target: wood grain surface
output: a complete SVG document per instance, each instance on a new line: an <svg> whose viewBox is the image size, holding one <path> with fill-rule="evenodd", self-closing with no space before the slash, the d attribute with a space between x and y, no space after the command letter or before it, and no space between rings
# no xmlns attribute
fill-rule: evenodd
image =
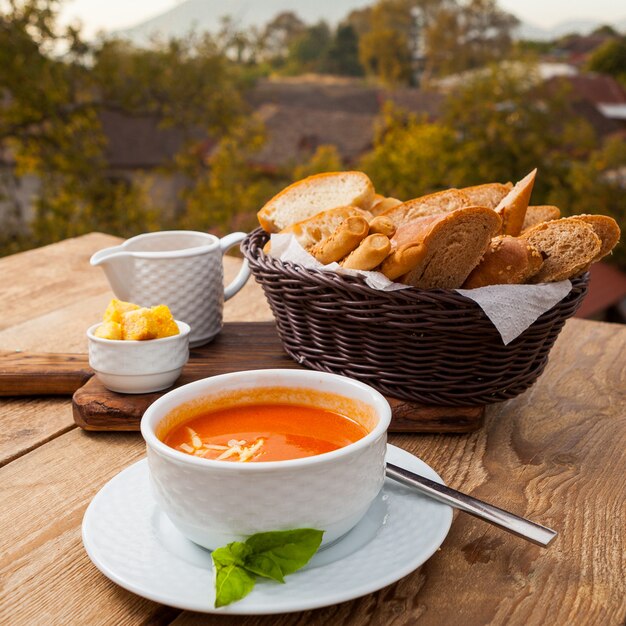
<svg viewBox="0 0 626 626"><path fill-rule="evenodd" d="M626 619L625 503L626 499L626 328L614 325L570 319L556 344L545 372L534 387L516 399L488 409L483 429L467 435L392 435L389 441L422 457L453 486L557 529L561 535L546 551L459 513L443 546L422 568L383 590L360 599L311 612L250 618L202 615L171 609L140 598L109 582L90 562L80 541L80 523L87 504L108 479L145 454L142 440L137 433L87 433L74 426L69 399L0 399L0 537L0 624L92 625L195 624L236 625L446 625L623 625ZM21 301L15 304L27 317L16 316L0 330L0 349L63 352L84 351L84 329L96 320L111 294L96 270L80 266L98 248L118 242L115 238L95 234L0 260L0 297L34 295L32 310ZM251 319L271 319L258 289L248 287L227 305L240 303ZM56 260L56 271L47 276L57 291L54 297L36 292L48 289L29 268L43 272L41 258ZM80 308L80 281L92 281L92 293ZM63 274L73 267L79 274Z"/></svg>
<svg viewBox="0 0 626 626"><path fill-rule="evenodd" d="M261 369L302 369L299 365L284 352L273 322L232 322L224 325L222 332L210 343L192 350L188 361L174 388L206 377L237 371ZM170 389L155 393L132 395L115 393L105 388L96 376L74 393L72 404L75 421L82 428L95 431L104 430L139 430L141 417L150 405ZM442 432L461 433L472 432L481 426L485 407L443 407L425 406L388 397L392 410L391 432ZM0 371L0 386L3 381Z"/></svg>

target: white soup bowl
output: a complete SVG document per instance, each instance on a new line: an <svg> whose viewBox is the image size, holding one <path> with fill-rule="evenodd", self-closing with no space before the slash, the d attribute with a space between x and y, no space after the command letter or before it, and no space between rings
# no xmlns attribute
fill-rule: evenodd
<svg viewBox="0 0 626 626"><path fill-rule="evenodd" d="M146 442L151 481L157 503L181 533L194 542L206 548L213 549L259 532L304 528L325 530L322 545L329 544L344 535L359 522L382 487L385 473L386 432L391 418L391 410L387 401L379 392L360 382L337 375L305 370L255 370L225 374L197 381L170 391L152 404L141 419L141 432ZM172 428L200 414L220 408L257 403L306 405L330 410L348 416L364 426L368 432L364 437L342 448L315 456L281 461L241 463L206 459L180 452L162 441Z"/></svg>

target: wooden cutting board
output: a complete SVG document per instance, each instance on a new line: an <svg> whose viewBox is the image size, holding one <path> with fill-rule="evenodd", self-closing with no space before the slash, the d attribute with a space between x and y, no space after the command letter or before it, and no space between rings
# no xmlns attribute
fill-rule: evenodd
<svg viewBox="0 0 626 626"><path fill-rule="evenodd" d="M83 429L93 431L138 431L140 420L148 406L167 391L137 395L121 394L107 390L89 368L86 355L32 355L21 353L1 353L0 358L0 395L62 395L74 392L72 403L75 422ZM283 350L273 322L239 322L226 324L218 337L210 344L191 350L190 359L175 386L179 386L208 376L237 371L268 368L295 369L301 368ZM393 413L390 430L396 432L416 432L465 433L481 428L485 407L437 407L420 405L388 397Z"/></svg>

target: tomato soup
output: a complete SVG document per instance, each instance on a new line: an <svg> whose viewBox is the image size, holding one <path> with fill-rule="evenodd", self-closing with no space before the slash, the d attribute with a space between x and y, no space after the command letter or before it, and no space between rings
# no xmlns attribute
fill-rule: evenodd
<svg viewBox="0 0 626 626"><path fill-rule="evenodd" d="M238 462L257 462L287 460L323 454L345 446L364 437L368 431L354 420L329 410L307 406L287 404L256 404L231 407L201 414L176 426L165 435L163 442L175 449L193 455L215 460Z"/></svg>

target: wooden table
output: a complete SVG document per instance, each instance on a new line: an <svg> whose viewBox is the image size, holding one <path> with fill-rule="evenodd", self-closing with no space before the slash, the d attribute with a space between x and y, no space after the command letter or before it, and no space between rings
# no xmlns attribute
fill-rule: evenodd
<svg viewBox="0 0 626 626"><path fill-rule="evenodd" d="M243 618L199 615L155 604L125 591L105 578L90 562L82 546L80 528L86 506L99 489L120 470L144 456L144 445L139 433L86 433L74 426L69 398L0 399L0 624L92 625L97 624L255 624L438 624L623 624L626 616L626 418L625 413L626 327L571 319L556 343L548 368L537 384L522 396L489 409L483 431L463 436L393 435L389 440L426 460L453 486L559 530L561 536L545 551L463 514L457 514L448 537L440 549L423 567L392 586L358 600L302 614ZM88 258L95 251L119 240L95 233L0 260L0 349L63 352L86 352L84 329L98 318L112 294L101 270L89 267ZM252 281L224 307L226 320L267 320L272 318L259 287ZM227 259L227 275L234 274L240 261Z"/></svg>

